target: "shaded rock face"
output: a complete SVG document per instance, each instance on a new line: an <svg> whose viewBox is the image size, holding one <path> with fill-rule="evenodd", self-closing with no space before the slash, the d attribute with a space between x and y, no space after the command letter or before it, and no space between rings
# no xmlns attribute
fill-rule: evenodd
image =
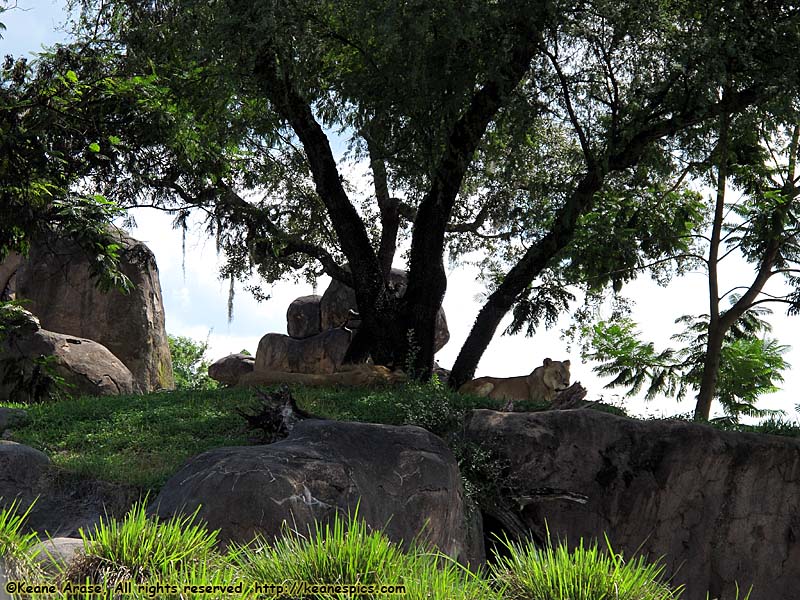
<svg viewBox="0 0 800 600"><path fill-rule="evenodd" d="M350 310L357 311L356 295L353 289L333 279L320 300L320 310L321 326L323 331L329 329L346 325L350 328L355 328ZM449 340L449 331L443 309L440 308L437 318L434 345L434 351L438 352ZM392 269L389 278L390 285L394 288L397 296L403 295L407 286L407 275L405 271L398 269Z"/></svg>
<svg viewBox="0 0 800 600"><path fill-rule="evenodd" d="M552 536L576 543L580 537L601 539L605 531L615 549L630 557L638 548L652 561L664 555L667 575L686 585L685 600L705 600L709 590L712 598L735 598L735 581L745 590L754 585L753 599L794 600L800 587L800 440L740 433L721 432L707 426L677 421L642 422L589 410L513 413L480 410L472 412L467 427L467 438L494 450L500 460L508 461L510 493L506 499L516 513L516 520L542 538L545 520ZM504 521L501 512L485 506L488 516Z"/></svg>
<svg viewBox="0 0 800 600"><path fill-rule="evenodd" d="M242 376L253 372L255 361L255 357L245 354L238 353L229 355L220 359L209 365L208 370L209 377L224 384L232 386L238 384Z"/></svg>
<svg viewBox="0 0 800 600"><path fill-rule="evenodd" d="M38 485L40 480L50 467L50 459L42 452L30 447L10 441L0 440L0 498L5 506L16 498L22 505L24 510L36 497L39 490Z"/></svg>
<svg viewBox="0 0 800 600"><path fill-rule="evenodd" d="M320 304L321 296L317 295L309 295L296 298L290 305L287 310L287 332L290 337L298 339L304 339L318 334L322 332L321 323Z"/></svg>
<svg viewBox="0 0 800 600"><path fill-rule="evenodd" d="M295 339L282 334L270 333L263 336L259 343L255 361L255 373L274 371L301 373L330 374L335 372L341 365L351 340L351 332L344 329L333 329L305 339Z"/></svg>
<svg viewBox="0 0 800 600"><path fill-rule="evenodd" d="M159 389L172 389L174 385L171 361L164 321L164 313L157 267L153 254L146 245L120 231L121 269L132 281L134 288L128 295L114 290L105 293L95 287L95 281L89 277L89 261L74 244L58 241L34 246L28 257L17 269L15 288L17 299L27 299L26 307L38 317L44 329L93 340L106 347L126 365L133 375L137 391L144 393Z"/></svg>
<svg viewBox="0 0 800 600"><path fill-rule="evenodd" d="M382 529L391 540L409 544L428 520L426 539L449 555L473 564L482 561L482 548L468 537L457 462L441 439L420 428L314 420L297 423L288 438L270 445L214 449L192 458L163 487L152 508L162 518L180 511L191 513L200 506L199 516L213 529L220 529L220 540L249 542L257 533L269 538L279 535L284 524L305 533L314 522L329 523L335 514L344 515L356 511L371 527Z"/></svg>
<svg viewBox="0 0 800 600"><path fill-rule="evenodd" d="M18 501L17 510L23 512L34 502L25 524L27 528L47 537L60 536L79 537L79 529L88 529L99 523L101 518L120 517L125 514L132 503L139 497L141 490L111 483L82 479L77 481L73 476L65 475L52 466L50 459L43 453L25 445L3 440L0 444L0 506L7 507L14 501Z"/></svg>
<svg viewBox="0 0 800 600"><path fill-rule="evenodd" d="M29 382L36 380L35 370L43 370L33 359L53 357L49 366L55 375L62 378L69 394L101 396L134 393L133 376L126 366L106 348L94 341L39 329L9 335L6 339L0 342L0 399L21 402L34 402L40 399L29 385L20 385L21 378ZM42 377L50 376L45 367Z"/></svg>
<svg viewBox="0 0 800 600"><path fill-rule="evenodd" d="M26 410L0 407L0 434L4 433L8 430L23 426L30 422L30 418Z"/></svg>

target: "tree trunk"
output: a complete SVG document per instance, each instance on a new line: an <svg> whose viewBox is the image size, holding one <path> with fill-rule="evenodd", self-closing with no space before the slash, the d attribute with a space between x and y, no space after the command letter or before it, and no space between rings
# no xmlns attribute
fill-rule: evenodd
<svg viewBox="0 0 800 600"><path fill-rule="evenodd" d="M717 150L718 161L718 172L715 208L707 262L709 291L709 322L707 332L707 342L700 385L694 416L695 420L709 420L711 405L716 392L722 345L727 328L723 328L720 322L718 268L720 246L725 204L725 192L728 168L728 138L730 119L729 115L721 115L720 134Z"/></svg>
<svg viewBox="0 0 800 600"><path fill-rule="evenodd" d="M694 416L694 420L708 420L710 416L711 405L716 393L721 354L725 334L718 320L709 324L709 330L700 388L698 395Z"/></svg>
<svg viewBox="0 0 800 600"><path fill-rule="evenodd" d="M500 322L512 307L516 300L557 253L567 246L574 236L579 216L591 207L594 194L599 190L603 182L603 173L597 167L585 175L570 198L557 216L553 229L536 244L529 249L522 258L509 272L501 284L490 296L478 315L472 329L457 358L449 378L449 384L454 390L473 378L478 363L495 333Z"/></svg>

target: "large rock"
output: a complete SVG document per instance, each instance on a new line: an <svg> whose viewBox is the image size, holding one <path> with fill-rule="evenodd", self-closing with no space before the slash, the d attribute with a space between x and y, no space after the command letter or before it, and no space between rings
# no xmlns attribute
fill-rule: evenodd
<svg viewBox="0 0 800 600"><path fill-rule="evenodd" d="M105 293L98 289L89 273L90 262L76 245L62 240L36 245L16 271L15 296L27 301L26 307L39 318L44 329L93 340L106 347L126 365L133 375L137 390L143 392L174 388L170 354L164 323L164 313L157 266L153 254L146 245L119 231L121 271L132 280L134 288L128 295L115 290Z"/></svg>
<svg viewBox="0 0 800 600"><path fill-rule="evenodd" d="M4 433L8 430L27 425L30 421L30 418L28 414L25 410L12 408L0 407L0 434Z"/></svg>
<svg viewBox="0 0 800 600"><path fill-rule="evenodd" d="M220 529L220 540L248 542L257 534L271 538L280 534L285 524L303 533L315 522L328 523L336 514L343 515L356 511L372 527L384 530L390 539L407 544L413 540L427 520L426 539L449 555L476 564L482 560L482 545L468 535L459 473L455 459L442 440L421 428L313 420L297 423L288 438L270 445L213 449L189 460L165 485L155 501L153 510L163 517L180 512L190 514L199 507L199 515L211 529Z"/></svg>
<svg viewBox="0 0 800 600"><path fill-rule="evenodd" d="M95 396L129 394L134 392L133 376L127 367L106 348L97 342L40 329L34 327L35 320L29 320L26 327L10 332L0 343L0 400L23 402L38 401L50 378L62 378L67 392L74 395L91 395Z"/></svg>
<svg viewBox="0 0 800 600"><path fill-rule="evenodd" d="M333 329L305 339L295 339L282 334L270 333L262 337L257 350L254 373L273 371L304 373L329 374L337 370L341 365L351 340L351 332L344 329Z"/></svg>
<svg viewBox="0 0 800 600"><path fill-rule="evenodd" d="M253 372L255 363L255 358L247 354L238 353L229 355L217 360L208 367L208 373L209 377L221 383L231 386L238 384L240 380L243 376Z"/></svg>
<svg viewBox="0 0 800 600"><path fill-rule="evenodd" d="M25 445L5 440L0 440L0 498L5 506L15 500L22 504L22 513L39 493L39 482L50 467L50 459L40 451Z"/></svg>
<svg viewBox="0 0 800 600"><path fill-rule="evenodd" d="M289 306L287 310L287 332L290 337L302 339L316 335L322 332L321 325L321 321L320 306L321 296L317 295L308 295L296 298Z"/></svg>
<svg viewBox="0 0 800 600"><path fill-rule="evenodd" d="M800 440L742 433L720 432L708 426L678 421L637 421L588 410L512 413L479 410L472 413L467 425L467 439L492 449L507 468L509 492L503 504L517 514L511 520L495 505L484 506L485 513L513 529L519 522L542 538L546 524L553 538L567 539L574 545L581 538L601 539L606 532L615 550L630 556L639 549L652 560L664 556L667 576L687 585L684 600L705 600L709 590L712 598L735 598L735 581L745 590L754 585L753 600L794 600L800 588Z"/></svg>
<svg viewBox="0 0 800 600"><path fill-rule="evenodd" d="M323 331L346 325L350 328L355 328L351 311L357 311L357 306L355 292L352 288L336 280L332 280L330 284L324 293L320 302L320 310L321 326ZM440 308L437 318L434 345L435 352L441 349L449 340L449 331L443 309ZM394 289L397 296L403 295L407 286L407 275L405 271L397 269L392 269L389 278L389 285Z"/></svg>

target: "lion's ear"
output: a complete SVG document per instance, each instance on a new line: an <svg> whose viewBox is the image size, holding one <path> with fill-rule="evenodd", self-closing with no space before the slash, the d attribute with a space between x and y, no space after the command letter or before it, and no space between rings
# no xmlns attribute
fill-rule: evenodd
<svg viewBox="0 0 800 600"><path fill-rule="evenodd" d="M549 358L545 358L543 362L543 366L547 367L548 366L552 363L552 360Z"/></svg>
<svg viewBox="0 0 800 600"><path fill-rule="evenodd" d="M570 360L565 360L564 362L563 360L563 365L568 368L570 367Z"/></svg>

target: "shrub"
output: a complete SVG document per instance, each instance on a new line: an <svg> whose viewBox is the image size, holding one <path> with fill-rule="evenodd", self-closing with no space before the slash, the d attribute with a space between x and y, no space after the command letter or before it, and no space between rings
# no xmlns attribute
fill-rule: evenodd
<svg viewBox="0 0 800 600"><path fill-rule="evenodd" d="M217 382L208 376L208 370L209 362L204 358L208 347L208 341L199 342L185 336L176 336L169 334L168 339L173 368L175 387L180 390L216 389L218 386Z"/></svg>

